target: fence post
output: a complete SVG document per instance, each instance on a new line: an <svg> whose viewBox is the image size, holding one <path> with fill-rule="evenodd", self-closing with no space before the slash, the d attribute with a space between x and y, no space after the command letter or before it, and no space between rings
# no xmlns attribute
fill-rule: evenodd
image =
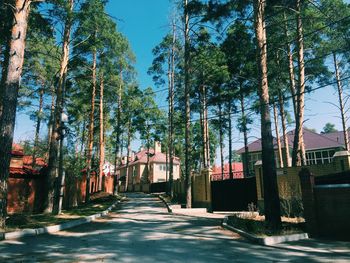
<svg viewBox="0 0 350 263"><path fill-rule="evenodd" d="M314 182L314 176L307 168L303 168L299 173L299 175L301 186L302 198L304 209L304 216L308 233L312 235L312 236L316 236L318 235L318 231L317 214L315 203L314 188L315 183Z"/></svg>

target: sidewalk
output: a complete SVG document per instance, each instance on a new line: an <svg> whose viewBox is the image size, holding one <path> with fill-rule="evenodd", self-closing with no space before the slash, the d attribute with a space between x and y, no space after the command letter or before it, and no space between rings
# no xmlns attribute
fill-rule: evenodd
<svg viewBox="0 0 350 263"><path fill-rule="evenodd" d="M271 247L291 251L302 252L306 252L320 254L329 254L330 256L335 254L340 255L349 256L350 261L350 242L346 242L330 240L316 239L311 238L297 241L286 242L268 246ZM180 208L177 206L170 206L173 214L203 218L212 219L223 220L227 216L233 213L228 212L218 212L210 213L206 212L206 209L190 209Z"/></svg>

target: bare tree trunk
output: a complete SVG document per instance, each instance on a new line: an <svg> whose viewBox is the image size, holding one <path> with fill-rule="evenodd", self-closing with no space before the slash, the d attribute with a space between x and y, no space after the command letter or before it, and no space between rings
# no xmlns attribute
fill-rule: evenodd
<svg viewBox="0 0 350 263"><path fill-rule="evenodd" d="M276 103L273 103L274 119L275 129L276 137L278 152L278 159L279 167L282 168L283 168L283 159L281 143L280 138L279 132L278 117L277 108Z"/></svg>
<svg viewBox="0 0 350 263"><path fill-rule="evenodd" d="M220 126L219 131L219 135L220 153L221 171L221 175L223 181L224 179L224 164L223 147L223 139L224 135L223 130L222 109L221 104L219 104L219 122Z"/></svg>
<svg viewBox="0 0 350 263"><path fill-rule="evenodd" d="M85 144L85 140L86 128L86 120L84 116L82 127L83 125L82 130L81 142L80 149L80 156L86 156L81 154L84 152L85 146L84 148Z"/></svg>
<svg viewBox="0 0 350 263"><path fill-rule="evenodd" d="M8 34L9 34L6 53L5 53L3 66L4 68L0 87L2 103L1 102L2 108L0 119L0 228L4 228L7 212L7 181L9 174L9 170L14 131L18 93L24 59L25 45L28 22L28 18L30 11L30 5L31 1L27 0L15 0L13 4L13 17L11 17L12 24Z"/></svg>
<svg viewBox="0 0 350 263"><path fill-rule="evenodd" d="M232 118L231 113L232 109L231 102L228 103L228 107L229 117L228 122L229 128L228 126L229 132L228 130L229 152L229 179L233 180L231 179L235 178L233 177L232 164Z"/></svg>
<svg viewBox="0 0 350 263"><path fill-rule="evenodd" d="M299 80L297 94L297 101L296 122L295 133L293 147L292 166L297 166L306 165L306 161L303 134L304 110L305 83L305 73L304 52L303 29L301 14L301 0L297 0L296 3L297 19L298 53Z"/></svg>
<svg viewBox="0 0 350 263"><path fill-rule="evenodd" d="M267 44L265 22L264 23L265 15L265 7L266 3L265 0L255 0L254 3L255 29L258 53L259 81L258 94L259 92L261 119L262 161L264 188L264 200L265 220L269 229L273 231L280 229L281 225L279 196L278 192L276 171L273 142L269 104L269 94L267 72Z"/></svg>
<svg viewBox="0 0 350 263"><path fill-rule="evenodd" d="M282 125L283 134L284 148L285 153L286 163L284 163L284 167L290 167L290 162L289 145L289 141L287 133L286 120L286 116L284 108L284 100L281 91L278 92L279 100L279 107Z"/></svg>
<svg viewBox="0 0 350 263"><path fill-rule="evenodd" d="M105 190L104 189L103 182L103 169L105 158L105 150L104 131L104 114L103 110L104 96L104 79L103 74L100 79L100 93L99 112L99 127L100 133L99 138L100 150L99 155L100 153L99 164L99 185L98 189L101 191Z"/></svg>
<svg viewBox="0 0 350 263"><path fill-rule="evenodd" d="M207 168L209 165L207 162L208 159L207 154L207 145L206 138L207 140L206 132L206 128L205 109L205 99L204 92L205 94L205 89L204 85L201 85L199 94L200 98L200 120L201 126L202 140L202 164L203 168Z"/></svg>
<svg viewBox="0 0 350 263"><path fill-rule="evenodd" d="M348 132L346 122L346 116L344 108L343 95L343 89L340 74L340 72L337 59L336 54L337 53L333 52L333 58L334 62L335 72L337 83L338 95L339 103L339 107L341 114L342 124L344 139L345 148L348 152L349 150L349 143Z"/></svg>
<svg viewBox="0 0 350 263"><path fill-rule="evenodd" d="M250 176L249 165L249 154L248 141L247 122L247 117L245 112L245 108L244 97L241 86L240 84L240 98L242 123L243 127L244 148L245 149L243 159L244 157L243 163L244 167L243 168L245 178Z"/></svg>
<svg viewBox="0 0 350 263"><path fill-rule="evenodd" d="M115 155L115 180L114 195L118 195L118 179L119 179L116 173L117 169L117 167L120 163L121 154L119 152L121 147L120 146L121 126L121 122L122 102L122 97L123 77L123 71L121 67L120 74L120 83L118 91L118 98L117 105L118 103L117 112L117 123L116 136Z"/></svg>
<svg viewBox="0 0 350 263"><path fill-rule="evenodd" d="M89 130L88 138L87 161L87 165L86 186L86 190L85 203L88 203L90 200L90 180L92 164L92 156L94 137L94 124L95 108L96 86L96 62L97 58L96 51L94 51L93 54L92 78L92 83L91 104L91 109L90 114L89 127L88 132Z"/></svg>
<svg viewBox="0 0 350 263"><path fill-rule="evenodd" d="M191 146L190 137L190 75L189 77L190 71L190 39L189 34L190 30L189 23L188 0L184 0L184 20L185 26L184 33L185 37L184 72L185 84L184 82L185 94L185 110L186 114L185 119L186 119L185 134L185 178L186 200L186 208L192 208L192 187L191 174L190 151Z"/></svg>
<svg viewBox="0 0 350 263"><path fill-rule="evenodd" d="M63 109L62 101L65 82L68 68L69 56L70 49L69 48L70 37L72 22L71 16L67 13L67 18L65 22L65 28L64 28L62 52L60 65L58 85L56 89L56 99L52 130L50 149L49 153L48 172L47 181L48 193L46 202L44 206L45 208L45 212L49 213L53 212L55 201L55 188L58 183L57 176L58 178L59 160L59 145L58 141L60 140L61 132L62 125L61 120ZM69 10L66 12L72 12L74 0L70 0L69 4Z"/></svg>
<svg viewBox="0 0 350 263"><path fill-rule="evenodd" d="M210 145L209 130L208 115L207 98L207 94L205 86L204 88L204 106L203 104L204 110L204 117L203 115L204 121L204 133L206 149L206 159L207 157L206 164L206 168L210 168L211 163L210 150Z"/></svg>
<svg viewBox="0 0 350 263"><path fill-rule="evenodd" d="M55 110L55 89L53 85L51 88L51 105L50 114L48 122L48 145L50 148L52 137L53 121ZM48 153L50 151L49 147L48 149Z"/></svg>
<svg viewBox="0 0 350 263"><path fill-rule="evenodd" d="M36 164L36 156L38 148L40 131L41 122L43 110L43 101L44 91L44 87L41 87L39 91L39 107L37 115L37 119L35 133L34 145L33 149L32 160L32 166L34 167Z"/></svg>
<svg viewBox="0 0 350 263"><path fill-rule="evenodd" d="M289 65L288 63L289 69L289 77L290 83L289 81L290 86L290 90L292 97L293 108L294 116L296 119L297 106L296 89L294 71L293 56L291 48L291 46L288 42L287 44L287 51L288 59ZM285 37L288 41L289 38L288 27L286 14L285 12L283 13L284 17L284 23Z"/></svg>
<svg viewBox="0 0 350 263"><path fill-rule="evenodd" d="M131 120L129 120L128 123L127 141L127 153L126 170L126 183L125 190L127 193L129 181L129 158L131 150Z"/></svg>

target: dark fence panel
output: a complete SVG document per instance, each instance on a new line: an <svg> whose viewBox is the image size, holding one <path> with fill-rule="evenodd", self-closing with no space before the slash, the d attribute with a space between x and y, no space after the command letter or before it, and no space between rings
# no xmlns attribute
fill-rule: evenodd
<svg viewBox="0 0 350 263"><path fill-rule="evenodd" d="M257 201L256 186L256 177L249 177L251 178L238 179L219 181L211 181L212 191L212 205L213 211L248 211L248 204L253 203L256 205Z"/></svg>
<svg viewBox="0 0 350 263"><path fill-rule="evenodd" d="M324 176L316 176L315 179L315 183L316 185L333 184L350 184L350 171L346 171L338 173L337 173Z"/></svg>
<svg viewBox="0 0 350 263"><path fill-rule="evenodd" d="M166 192L167 182L162 182L160 183L152 183L150 186L150 192L153 193Z"/></svg>

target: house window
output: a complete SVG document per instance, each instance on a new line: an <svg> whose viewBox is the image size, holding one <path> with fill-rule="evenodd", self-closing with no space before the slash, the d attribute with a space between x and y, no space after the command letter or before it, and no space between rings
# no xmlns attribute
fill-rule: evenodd
<svg viewBox="0 0 350 263"><path fill-rule="evenodd" d="M307 165L323 164L327 164L330 163L335 152L335 150L321 150L317 151L310 151L306 153L306 159Z"/></svg>
<svg viewBox="0 0 350 263"><path fill-rule="evenodd" d="M250 172L250 174L254 174L254 166L257 161L262 159L262 157L261 153L249 153L248 156L248 165Z"/></svg>

